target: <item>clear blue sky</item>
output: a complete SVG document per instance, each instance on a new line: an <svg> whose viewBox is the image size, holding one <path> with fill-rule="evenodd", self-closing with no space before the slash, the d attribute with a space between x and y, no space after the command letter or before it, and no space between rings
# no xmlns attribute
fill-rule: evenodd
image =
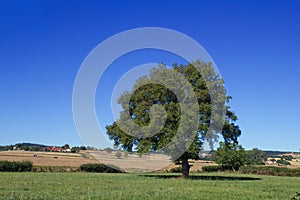
<svg viewBox="0 0 300 200"><path fill-rule="evenodd" d="M72 90L77 71L87 54L99 43L110 36L129 29L150 26L170 28L184 33L198 41L209 53L217 65L225 81L228 92L233 98L231 105L239 118L238 123L243 131L239 142L247 149L257 147L262 149L299 151L300 145L300 104L300 59L300 1L236 1L128 1L12 1L6 0L0 3L0 144L10 144L18 142L29 142L59 145L67 143L74 145L81 145L72 117ZM112 122L108 98L115 80L129 69L120 66L141 64L145 61L173 64L171 58L156 51L149 51L149 57L145 58L145 52L121 58L112 65L101 82L98 89L105 88L105 91L97 91L97 113L103 126Z"/></svg>

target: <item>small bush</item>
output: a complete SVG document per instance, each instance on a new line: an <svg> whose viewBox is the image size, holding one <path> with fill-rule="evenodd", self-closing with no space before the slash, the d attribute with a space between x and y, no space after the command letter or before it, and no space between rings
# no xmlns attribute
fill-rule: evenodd
<svg viewBox="0 0 300 200"><path fill-rule="evenodd" d="M32 166L33 166L31 162L29 161L15 162L17 161L0 161L0 171L3 172L27 172L32 170Z"/></svg>
<svg viewBox="0 0 300 200"><path fill-rule="evenodd" d="M121 172L123 171L118 168L114 166L110 166L102 164L84 164L80 166L80 170L84 172L88 172L101 173L123 173Z"/></svg>
<svg viewBox="0 0 300 200"><path fill-rule="evenodd" d="M203 166L202 169L203 171L208 172L215 172L224 171L222 167L223 166Z"/></svg>
<svg viewBox="0 0 300 200"><path fill-rule="evenodd" d="M292 161L293 157L292 155L284 155L283 154L282 159L289 161Z"/></svg>
<svg viewBox="0 0 300 200"><path fill-rule="evenodd" d="M113 149L108 147L106 148L102 149L108 153L112 153Z"/></svg>
<svg viewBox="0 0 300 200"><path fill-rule="evenodd" d="M276 161L277 164L286 165L290 165L290 162L289 162L285 160L281 159Z"/></svg>
<svg viewBox="0 0 300 200"><path fill-rule="evenodd" d="M117 151L115 155L119 160L121 158L122 154L119 150L118 153Z"/></svg>

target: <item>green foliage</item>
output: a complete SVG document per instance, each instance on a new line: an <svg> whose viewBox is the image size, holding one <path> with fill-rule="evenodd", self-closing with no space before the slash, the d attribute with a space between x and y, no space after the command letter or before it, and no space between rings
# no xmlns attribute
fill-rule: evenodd
<svg viewBox="0 0 300 200"><path fill-rule="evenodd" d="M18 143L14 145L16 146L15 147L18 149L28 151L40 151L45 150L43 149L47 146L39 144L27 143Z"/></svg>
<svg viewBox="0 0 300 200"><path fill-rule="evenodd" d="M231 169L234 171L239 169L239 167L243 166L245 162L245 152L242 146L233 144L233 143L227 143L220 142L220 145L216 151L215 154L217 161L218 164L221 164L223 169Z"/></svg>
<svg viewBox="0 0 300 200"><path fill-rule="evenodd" d="M283 154L282 159L289 161L292 161L293 157L292 155L284 155Z"/></svg>
<svg viewBox="0 0 300 200"><path fill-rule="evenodd" d="M72 147L71 150L72 153L79 153L80 149L80 147L76 146L74 147Z"/></svg>
<svg viewBox="0 0 300 200"><path fill-rule="evenodd" d="M112 153L113 149L108 147L106 148L102 149L108 153Z"/></svg>
<svg viewBox="0 0 300 200"><path fill-rule="evenodd" d="M12 145L6 145L4 146L0 146L0 151L4 151L13 150L14 146Z"/></svg>
<svg viewBox="0 0 300 200"><path fill-rule="evenodd" d="M300 169L292 169L284 167L265 166L260 167L256 166L244 166L240 168L240 172L242 173L249 174L269 175L282 176L293 176L300 177Z"/></svg>
<svg viewBox="0 0 300 200"><path fill-rule="evenodd" d="M224 171L222 167L223 166L203 166L202 169L204 172L217 172Z"/></svg>
<svg viewBox="0 0 300 200"><path fill-rule="evenodd" d="M97 148L90 146L85 147L88 149L86 150L97 150Z"/></svg>
<svg viewBox="0 0 300 200"><path fill-rule="evenodd" d="M267 158L267 154L264 151L260 150L257 148L252 148L254 149L245 152L246 164L249 165L264 165L264 161L266 161L268 157Z"/></svg>
<svg viewBox="0 0 300 200"><path fill-rule="evenodd" d="M32 171L35 172L79 172L80 170L80 168L78 167L62 166L33 166Z"/></svg>
<svg viewBox="0 0 300 200"><path fill-rule="evenodd" d="M122 173L122 171L118 168L114 166L110 166L102 164L84 164L80 166L80 170L84 172L92 172L96 173L94 172L101 173Z"/></svg>
<svg viewBox="0 0 300 200"><path fill-rule="evenodd" d="M213 143L217 141L218 135L212 131L207 131L210 125L211 111L217 109L226 110L226 121L221 134L226 142L232 142L237 145L237 139L241 133L240 128L233 123L238 119L234 112L230 110L230 106L226 106L225 91L222 79L214 70L210 63L207 64L197 60L194 64L180 65L174 64L172 69L167 68L164 64L150 70L150 75L140 78L133 87L132 91L125 92L118 98L118 103L122 106L123 110L120 114L120 119L110 125L106 126L107 133L110 139L114 141L115 146L130 152L135 150L140 154L146 153L152 151L162 150L170 155L173 161L180 160L186 165L183 171L190 171L186 164L189 158L195 159L199 158L199 150L205 139L213 146ZM152 116L151 118L151 109L161 112L155 105L162 106L166 114L166 121L163 127L153 136L143 137L146 135L133 134L131 128L125 131L118 126L121 122L125 126L132 120L136 126L145 127L151 126L152 120L160 125L161 121L165 121ZM170 80L171 85L176 85L176 90L185 91L181 99L187 99L195 93L198 104L195 108L190 111L185 113L185 115L190 115L183 127L179 125L183 119L181 106L182 104L172 90L159 84L155 84L159 80ZM192 137L191 144L187 147L183 144L174 144L172 148L166 148L170 143L174 137L183 138L178 140L185 141L191 133L189 125L195 123L193 119L194 115L194 111L199 109L198 129L196 124L196 135ZM185 85L180 84L176 78L172 79L176 73L181 73L191 86L194 93L188 91ZM211 106L212 102L208 86L214 87L214 92L218 94L215 100L218 104L217 108ZM215 126L222 126L215 120L212 125ZM220 118L218 111L216 116L212 116L216 119ZM176 157L179 149L181 157ZM177 134L177 130L182 130L181 134ZM231 97L227 97L227 102L229 101ZM201 69L201 75L197 69ZM203 74L206 76L204 81Z"/></svg>
<svg viewBox="0 0 300 200"><path fill-rule="evenodd" d="M277 160L276 163L280 165L291 165L290 162L287 161L283 159L279 159L281 160Z"/></svg>
<svg viewBox="0 0 300 200"><path fill-rule="evenodd" d="M263 151L268 155L266 156L274 158L277 157L281 157L281 155L285 154L289 154L292 152L280 151Z"/></svg>
<svg viewBox="0 0 300 200"><path fill-rule="evenodd" d="M181 173L182 171L182 166L178 166L178 167L173 168L168 171L170 173Z"/></svg>
<svg viewBox="0 0 300 200"><path fill-rule="evenodd" d="M120 151L117 151L115 155L117 158L121 158L122 154Z"/></svg>
<svg viewBox="0 0 300 200"><path fill-rule="evenodd" d="M29 161L15 162L17 161L0 161L0 172L27 172L32 170L32 166L33 166L31 162Z"/></svg>
<svg viewBox="0 0 300 200"><path fill-rule="evenodd" d="M86 150L88 149L84 146L80 146L79 149L82 150Z"/></svg>
<svg viewBox="0 0 300 200"><path fill-rule="evenodd" d="M204 172L220 172L231 171L233 170L232 167L233 166L225 165L220 165L216 166L203 166L202 169ZM234 170L238 170L238 168L234 169Z"/></svg>

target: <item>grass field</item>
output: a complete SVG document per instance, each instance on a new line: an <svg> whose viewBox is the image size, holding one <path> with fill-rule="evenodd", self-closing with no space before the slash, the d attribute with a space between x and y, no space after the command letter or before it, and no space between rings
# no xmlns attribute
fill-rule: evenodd
<svg viewBox="0 0 300 200"><path fill-rule="evenodd" d="M300 179L291 177L276 177L266 176L246 175L226 173L202 173L192 174L193 179L189 180L178 178L172 174L155 174L151 173L145 174L104 174L82 173L0 173L0 199L98 199L193 199L286 199L290 199L296 195L296 192L300 192Z"/></svg>

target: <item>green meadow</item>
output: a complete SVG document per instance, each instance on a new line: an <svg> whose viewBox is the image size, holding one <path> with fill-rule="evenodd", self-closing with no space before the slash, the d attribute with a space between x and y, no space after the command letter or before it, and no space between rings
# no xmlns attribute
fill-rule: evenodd
<svg viewBox="0 0 300 200"><path fill-rule="evenodd" d="M177 174L155 174L151 173L143 174L116 174L94 173L34 173L30 172L22 173L12 173L2 172L0 175L0 199L99 199L157 199L161 200L168 199L263 199L297 199L296 193L300 191L300 178L294 177L264 176L239 174L237 173L199 173L191 174L191 179L183 179Z"/></svg>

